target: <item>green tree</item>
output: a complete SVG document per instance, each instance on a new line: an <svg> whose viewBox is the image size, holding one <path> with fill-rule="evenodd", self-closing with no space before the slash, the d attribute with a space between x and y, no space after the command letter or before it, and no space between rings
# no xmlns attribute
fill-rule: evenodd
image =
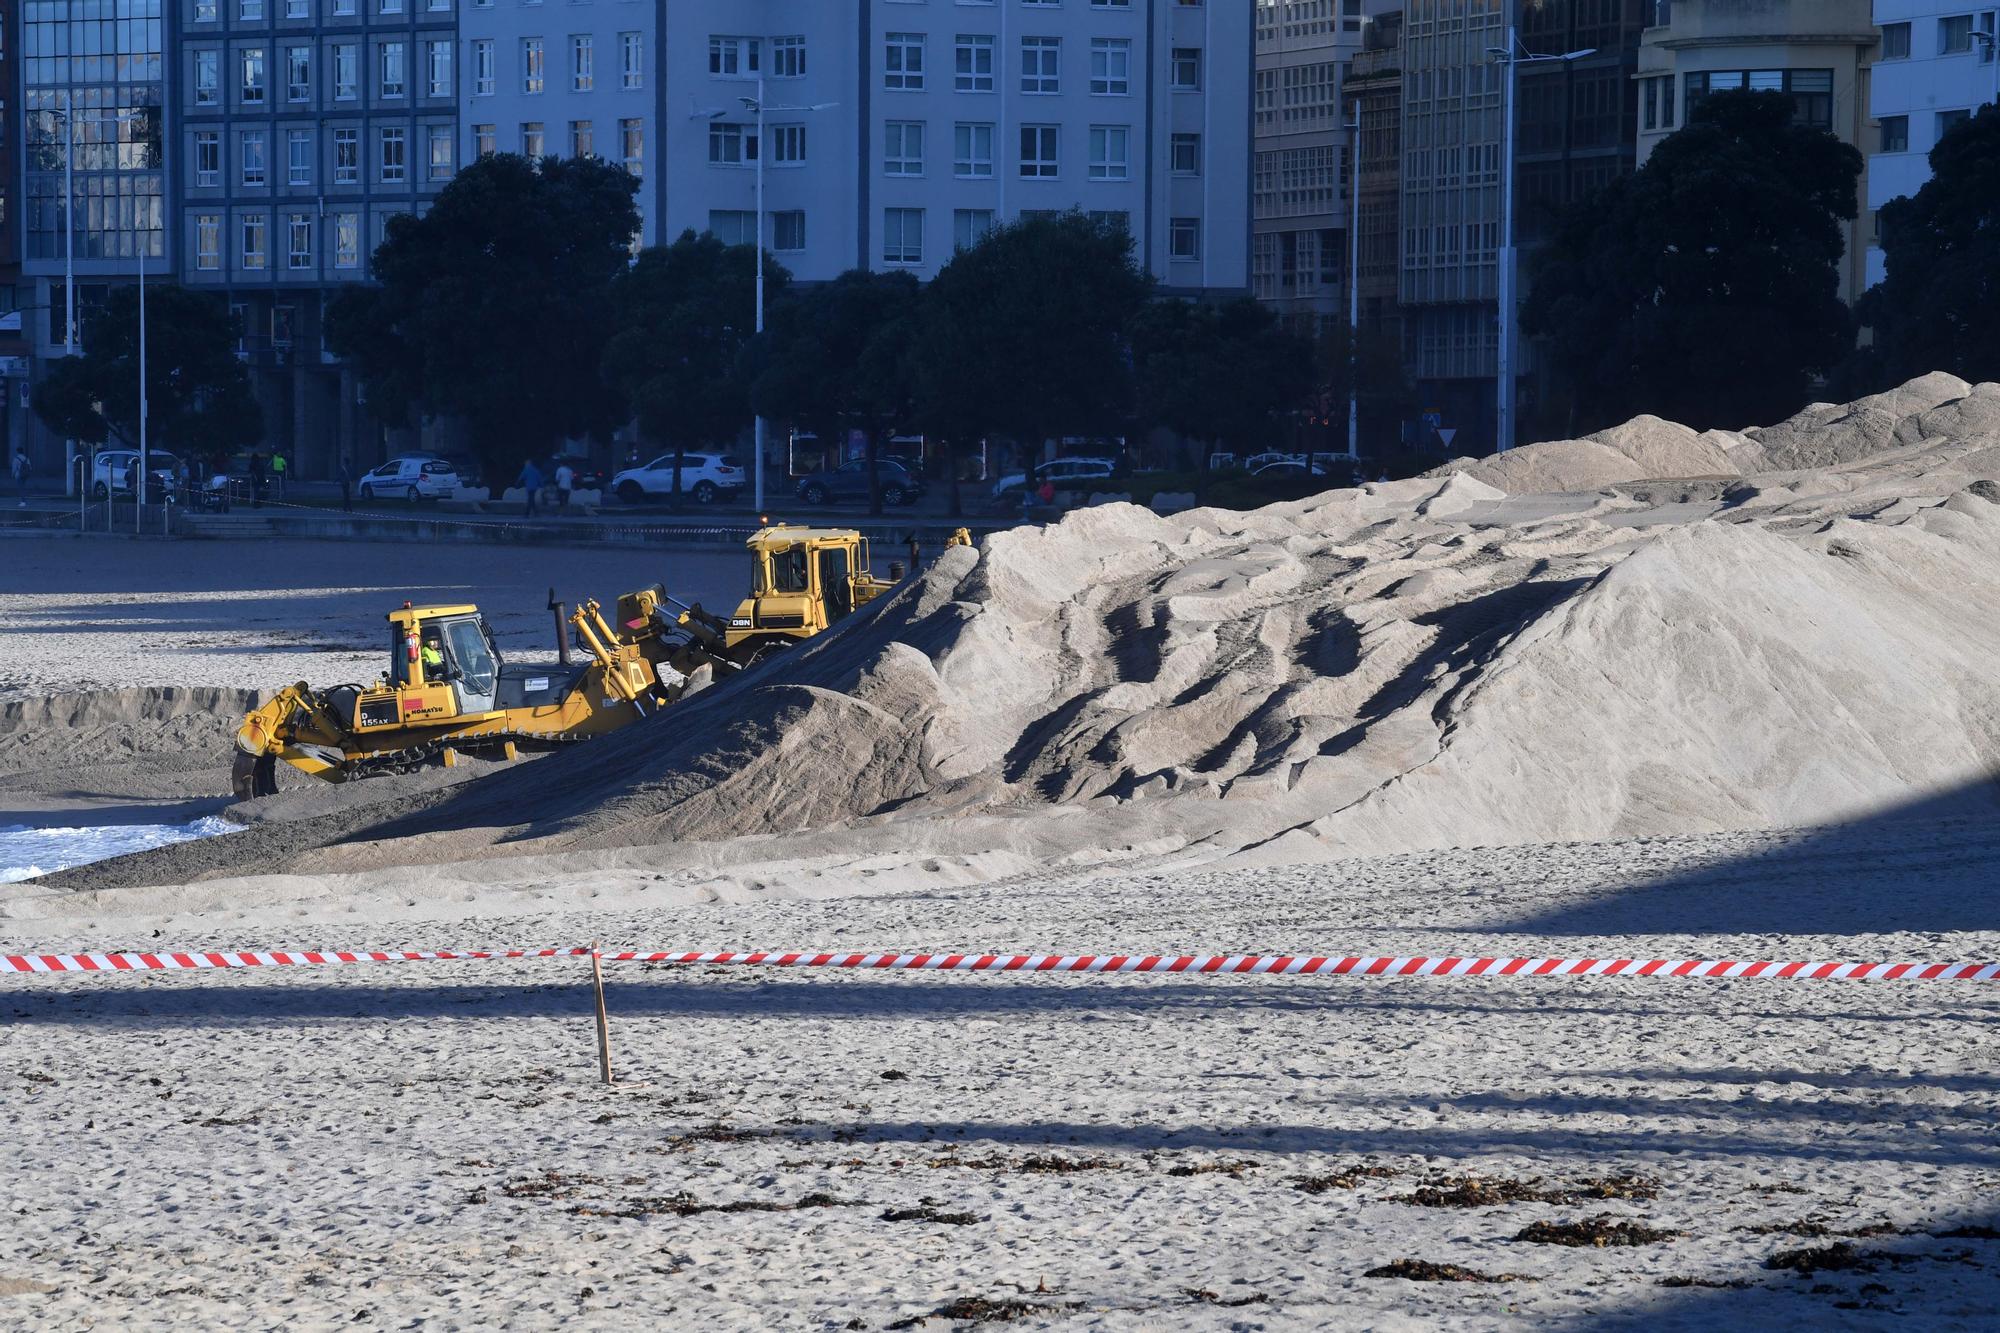
<svg viewBox="0 0 2000 1333"><path fill-rule="evenodd" d="M1270 309L1246 297L1218 304L1163 299L1144 308L1131 323L1131 341L1142 420L1203 443L1205 459L1221 448L1251 453L1270 444L1287 414L1306 406L1315 382L1311 340L1284 327Z"/></svg>
<svg viewBox="0 0 2000 1333"><path fill-rule="evenodd" d="M928 289L917 359L918 410L925 429L942 436L953 451L953 500L956 513L956 450L990 433L1006 433L1032 453L1056 435L1110 432L1118 427L1129 399L1131 378L1124 339L1125 327L1151 294L1152 280L1132 261L1130 236L1123 229L1071 213L1024 219L999 229L946 263Z"/></svg>
<svg viewBox="0 0 2000 1333"><path fill-rule="evenodd" d="M1314 408L1344 445L1350 396L1358 396L1358 432L1362 448L1372 452L1385 451L1399 445L1401 424L1415 415L1417 404L1415 388L1408 375L1400 342L1394 335L1368 330L1357 332L1348 323L1327 324L1314 344Z"/></svg>
<svg viewBox="0 0 2000 1333"><path fill-rule="evenodd" d="M753 400L763 416L805 424L825 442L858 430L865 437L871 514L883 513L878 462L881 443L914 420L915 360L922 289L913 274L901 271L878 273L854 269L825 284L802 292L775 310L763 352L764 365L753 386Z"/></svg>
<svg viewBox="0 0 2000 1333"><path fill-rule="evenodd" d="M2000 106L1989 105L1945 135L1930 153L1931 179L1913 196L1891 200L1880 213L1885 280L1864 296L1857 313L1874 331L1875 388L1941 369L1975 382L2000 380L2000 206Z"/></svg>
<svg viewBox="0 0 2000 1333"><path fill-rule="evenodd" d="M263 422L246 370L235 354L238 326L221 295L150 283L146 292L147 425L149 445L174 449L191 459L212 459L262 440ZM34 409L53 432L91 444L102 444L115 437L123 446L137 447L139 304L137 286L120 286L84 317L80 354L57 362L35 393Z"/></svg>
<svg viewBox="0 0 2000 1333"><path fill-rule="evenodd" d="M726 245L712 234L686 231L669 246L646 249L614 285L612 306L615 331L603 348L603 376L629 398L641 430L676 453L671 491L676 505L681 501L680 452L735 440L751 422L750 385L754 367L746 355L754 328L754 286L758 251L751 245ZM766 302L782 301L789 281L789 272L765 256Z"/></svg>
<svg viewBox="0 0 2000 1333"><path fill-rule="evenodd" d="M416 413L452 413L468 422L475 447L491 473L503 476L564 438L607 433L624 418L624 405L599 374L602 352L611 328L611 285L630 260L629 244L641 223L633 199L638 184L628 172L595 159L530 159L502 153L481 158L457 174L423 216L397 215L372 260L377 283L344 291L328 312L328 343L356 367L375 413L390 421L407 421Z"/></svg>
<svg viewBox="0 0 2000 1333"><path fill-rule="evenodd" d="M1574 397L1583 430L1648 412L1699 427L1739 427L1781 419L1805 404L1814 378L1837 364L1853 345L1853 322L1838 293L1844 222L1856 217L1861 154L1823 130L1796 122L1792 100L1776 92L1732 92L1709 96L1690 109L1686 127L1663 140L1640 171L1571 206L1561 217L1552 242L1537 258L1521 324L1529 333L1548 339L1555 369Z"/></svg>

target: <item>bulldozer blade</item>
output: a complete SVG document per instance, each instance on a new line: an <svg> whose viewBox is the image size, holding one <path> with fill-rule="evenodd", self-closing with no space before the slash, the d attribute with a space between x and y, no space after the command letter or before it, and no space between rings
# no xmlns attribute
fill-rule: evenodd
<svg viewBox="0 0 2000 1333"><path fill-rule="evenodd" d="M275 758L269 755L250 755L239 750L235 753L232 768L232 790L237 800L247 800L276 793Z"/></svg>

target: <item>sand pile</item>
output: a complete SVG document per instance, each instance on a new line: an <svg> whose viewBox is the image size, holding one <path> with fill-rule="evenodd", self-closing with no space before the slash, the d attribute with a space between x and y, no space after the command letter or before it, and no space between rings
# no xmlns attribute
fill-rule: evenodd
<svg viewBox="0 0 2000 1333"><path fill-rule="evenodd" d="M0 805L19 803L23 797L60 798L73 795L148 800L225 796L228 790L226 767L218 766L245 711L257 703L255 691L204 687L129 687L0 702Z"/></svg>
<svg viewBox="0 0 2000 1333"><path fill-rule="evenodd" d="M1734 457L1840 457L1835 467L1756 476L1694 517L1607 495L1572 509L1506 494L1479 470L1346 490L1246 514L1203 509L1165 519L1130 505L1106 505L954 550L843 631L609 739L451 789L380 805L393 819L333 818L160 853L184 858L110 873L180 878L278 866L307 870L793 835L789 846L964 853L1006 848L1049 864L1141 855L1295 860L1414 849L1816 824L1955 789L1985 794L2000 760L2000 457L1989 429L2000 391L1931 377L1899 392L1730 443L1643 421L1589 442L1638 468ZM1529 477L1578 451L1542 445L1499 462Z"/></svg>

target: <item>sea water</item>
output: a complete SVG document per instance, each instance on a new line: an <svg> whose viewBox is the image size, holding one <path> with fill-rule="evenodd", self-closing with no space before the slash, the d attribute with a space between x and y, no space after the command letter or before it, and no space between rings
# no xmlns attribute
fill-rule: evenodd
<svg viewBox="0 0 2000 1333"><path fill-rule="evenodd" d="M20 825L0 826L0 883L12 883L134 852L236 831L240 826L212 815L183 824L124 824L100 826L37 827Z"/></svg>

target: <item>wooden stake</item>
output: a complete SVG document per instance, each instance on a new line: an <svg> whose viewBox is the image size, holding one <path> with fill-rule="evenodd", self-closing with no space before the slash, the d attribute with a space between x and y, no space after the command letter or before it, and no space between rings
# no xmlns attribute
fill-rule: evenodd
<svg viewBox="0 0 2000 1333"><path fill-rule="evenodd" d="M604 1085L610 1086L614 1083L611 1062L611 1050L601 965L600 942L592 942L590 955L596 1008L596 1018L601 1077Z"/></svg>

